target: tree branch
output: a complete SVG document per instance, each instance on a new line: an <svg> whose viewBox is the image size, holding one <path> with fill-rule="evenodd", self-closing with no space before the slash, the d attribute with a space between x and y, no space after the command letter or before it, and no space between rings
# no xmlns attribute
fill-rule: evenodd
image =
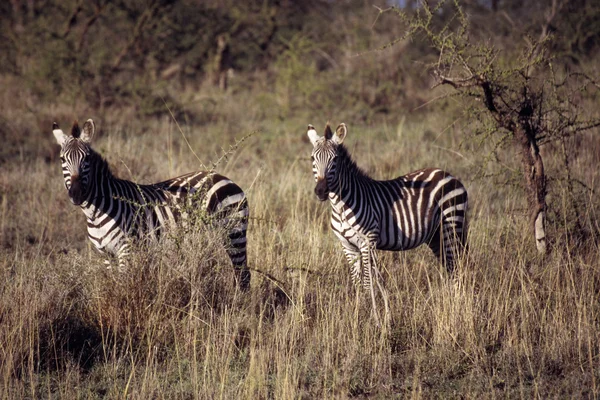
<svg viewBox="0 0 600 400"><path fill-rule="evenodd" d="M105 3L104 5L95 4L95 12L86 22L82 31L77 47L77 51L80 51L83 45L86 36L91 26L95 23L105 7Z"/></svg>
<svg viewBox="0 0 600 400"><path fill-rule="evenodd" d="M131 37L129 41L116 57L111 66L111 72L116 71L120 66L124 58L135 45L141 37L143 31L144 25L154 17L159 9L158 2L155 2L140 16L137 22Z"/></svg>
<svg viewBox="0 0 600 400"><path fill-rule="evenodd" d="M83 8L83 0L79 0L76 4L76 5L73 11L68 19L64 30L62 34L62 38L65 38L70 34L71 30L76 23L77 19L77 17L82 10Z"/></svg>

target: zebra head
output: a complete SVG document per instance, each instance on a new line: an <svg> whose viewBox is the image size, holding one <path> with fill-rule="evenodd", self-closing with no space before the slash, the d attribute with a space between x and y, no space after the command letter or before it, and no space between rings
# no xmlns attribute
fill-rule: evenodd
<svg viewBox="0 0 600 400"><path fill-rule="evenodd" d="M66 189L73 204L80 206L89 194L90 173L90 162L89 157L91 153L90 143L95 132L95 127L92 119L88 119L81 130L75 120L71 130L71 135L67 135L61 130L56 122L53 123L53 133L58 143L61 147L60 156L65 184Z"/></svg>
<svg viewBox="0 0 600 400"><path fill-rule="evenodd" d="M342 122L336 129L335 135L332 131L328 123L326 126L324 136L320 137L312 125L308 125L308 129L307 134L313 146L312 157L313 172L316 183L315 192L319 200L324 201L328 198L331 182L335 180L337 152L338 146L342 144L347 132L347 126Z"/></svg>

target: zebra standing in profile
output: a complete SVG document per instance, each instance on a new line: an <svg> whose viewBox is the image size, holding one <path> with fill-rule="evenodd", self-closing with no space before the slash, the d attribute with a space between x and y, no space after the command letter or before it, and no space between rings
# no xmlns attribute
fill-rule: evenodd
<svg viewBox="0 0 600 400"><path fill-rule="evenodd" d="M467 228L466 223L467 191L459 180L440 169L423 169L391 180L381 181L372 179L355 164L343 143L348 131L346 125L341 123L334 134L328 124L323 137L319 136L313 126L309 124L307 134L313 146L312 157L313 172L316 182L315 193L321 202L329 199L332 207L331 227L341 243L346 257L351 266L351 274L354 282L370 289L374 306L374 298L372 282L379 275L374 258L374 249L398 251L411 249L425 243L444 264L450 273L454 269L456 258L466 244Z"/></svg>
<svg viewBox="0 0 600 400"><path fill-rule="evenodd" d="M65 185L72 203L81 207L87 218L88 238L100 252L108 252L118 258L119 266L123 268L131 241L149 239L158 240L167 227L174 226L183 218L188 218L189 213L196 210L209 216L214 226L226 229L230 241L226 245L226 250L236 270L236 279L242 289L248 289L250 282L250 274L246 262L246 234L249 212L246 196L240 187L224 176L208 171L193 172L159 183L143 185L114 177L107 162L90 147L95 133L94 122L90 119L85 122L82 130L74 123L69 137L54 122L53 133L61 148L60 155Z"/></svg>

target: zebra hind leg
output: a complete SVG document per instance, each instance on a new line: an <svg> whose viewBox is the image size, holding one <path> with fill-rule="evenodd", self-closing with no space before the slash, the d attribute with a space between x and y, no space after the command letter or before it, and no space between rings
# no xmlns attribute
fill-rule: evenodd
<svg viewBox="0 0 600 400"><path fill-rule="evenodd" d="M442 225L438 226L431 238L427 244L434 254L444 266L449 274L453 274L455 263L455 257L457 253L456 248L459 241L453 224L442 223Z"/></svg>
<svg viewBox="0 0 600 400"><path fill-rule="evenodd" d="M464 223L456 220L456 217L445 218L442 224L441 236L438 242L442 246L440 254L448 272L451 274L454 270L456 264L456 260L462 256L466 250L466 232Z"/></svg>
<svg viewBox="0 0 600 400"><path fill-rule="evenodd" d="M442 262L449 272L452 270L448 267L447 261L444 256L443 247L443 235L442 237L440 226L438 226L427 244L437 258Z"/></svg>
<svg viewBox="0 0 600 400"><path fill-rule="evenodd" d="M222 232L227 234L224 245L227 253L234 267L236 284L244 291L248 290L250 286L251 275L247 265L247 232L249 213L248 205L245 199L240 203L234 203L224 208L213 216L214 225L225 231Z"/></svg>
<svg viewBox="0 0 600 400"><path fill-rule="evenodd" d="M236 282L242 290L246 290L249 288L251 275L247 265L246 240L246 228L237 228L230 231L228 235L229 239L229 244L226 249L229 257L234 267L235 271Z"/></svg>
<svg viewBox="0 0 600 400"><path fill-rule="evenodd" d="M226 247L227 251L235 270L235 275L237 283L241 289L245 291L249 289L250 285L251 275L247 265L247 232L249 211L246 201L242 205L235 209L229 211L229 216L223 219L228 227L228 236L229 242Z"/></svg>

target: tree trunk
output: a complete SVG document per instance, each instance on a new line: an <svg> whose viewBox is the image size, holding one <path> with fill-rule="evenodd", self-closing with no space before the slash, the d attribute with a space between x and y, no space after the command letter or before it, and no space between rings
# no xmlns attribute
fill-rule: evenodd
<svg viewBox="0 0 600 400"><path fill-rule="evenodd" d="M230 66L229 53L229 38L224 34L220 34L217 38L217 47L213 67L213 82L224 92L227 88L227 76L228 70Z"/></svg>
<svg viewBox="0 0 600 400"><path fill-rule="evenodd" d="M536 134L541 131L539 126L533 119L533 109L530 102L522 103L518 121L512 118L510 110L499 111L494 102L494 94L491 83L482 78L479 83L483 91L485 106L497 122L498 126L504 128L513 133L515 140L521 149L523 173L525 180L530 213L530 224L532 228L538 252L546 255L547 247L545 228L546 194L546 181L543 162L537 145ZM525 96L528 91L524 91Z"/></svg>
<svg viewBox="0 0 600 400"><path fill-rule="evenodd" d="M522 166L527 190L530 214L530 224L532 228L538 252L542 254L546 254L547 248L545 227L546 195L546 181L542 157L539 152L539 148L535 140L535 136L528 132L521 124L514 132L522 151Z"/></svg>

